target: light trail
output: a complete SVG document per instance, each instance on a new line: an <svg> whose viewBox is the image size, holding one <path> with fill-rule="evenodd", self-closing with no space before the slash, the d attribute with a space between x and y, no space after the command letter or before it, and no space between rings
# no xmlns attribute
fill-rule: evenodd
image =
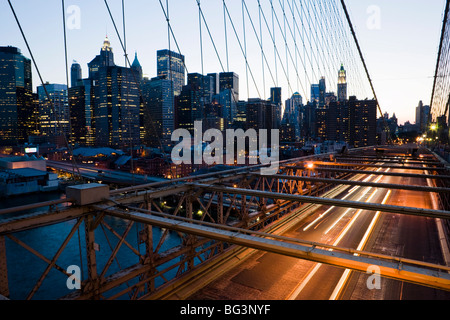
<svg viewBox="0 0 450 320"><path fill-rule="evenodd" d="M355 210L352 208L348 208L344 213L340 215L338 219L326 230L324 234L326 234L334 228L346 214L352 210ZM371 187L367 187L362 194L357 200L358 201L359 201L373 188ZM364 201L366 202L369 202L375 193L376 193L377 189L371 194L371 195L368 200ZM357 211L359 212L363 209L361 209ZM359 214L358 212L357 214Z"/></svg>
<svg viewBox="0 0 450 320"><path fill-rule="evenodd" d="M351 270L346 268L333 292L330 297L329 300L336 300L349 277ZM375 225L379 217L381 212L377 211L372 220L362 239L357 248L357 250L362 250L364 247L369 237L372 232ZM391 190L388 190L382 202L382 205L386 203L391 193ZM355 256L358 254L354 254Z"/></svg>
<svg viewBox="0 0 450 320"><path fill-rule="evenodd" d="M307 284L317 272L322 265L322 263L317 263L307 276L295 290L288 296L287 300L295 300L295 299L305 287ZM359 215L363 210L359 209L352 219L347 225L333 244L335 246L339 243L350 228ZM358 247L358 251L365 244L379 216L379 211L375 215L376 219L374 218L371 223L363 238ZM330 298L337 297L337 293L339 293L346 280L347 276L347 268ZM371 200L378 190L379 189L375 189L366 201L367 203ZM386 195L382 202L384 205L387 200L391 192L389 189ZM358 201L367 194L372 187L368 187ZM333 225L334 226L351 208L348 208L344 213ZM352 193L361 187L356 186L351 189ZM380 176L374 181L378 183L383 176ZM384 172L387 172L391 169L389 168ZM377 169L379 172L382 168ZM328 249L331 251L333 249Z"/></svg>

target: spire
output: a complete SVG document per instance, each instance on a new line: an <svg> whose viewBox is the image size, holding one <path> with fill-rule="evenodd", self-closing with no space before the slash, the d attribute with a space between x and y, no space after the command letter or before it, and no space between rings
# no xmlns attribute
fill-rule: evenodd
<svg viewBox="0 0 450 320"><path fill-rule="evenodd" d="M339 71L338 82L340 84L345 84L346 82L346 72L344 68L343 64L341 64L341 67Z"/></svg>
<svg viewBox="0 0 450 320"><path fill-rule="evenodd" d="M142 80L143 72L142 73L142 68L137 57L137 52L135 52L135 57L133 62L131 66L131 69L138 73L137 74L140 80Z"/></svg>
<svg viewBox="0 0 450 320"><path fill-rule="evenodd" d="M135 57L131 67L134 68L141 68L140 62L139 61L137 57L137 52L135 52Z"/></svg>
<svg viewBox="0 0 450 320"><path fill-rule="evenodd" d="M100 61L101 66L114 66L114 60L112 46L111 48L110 42L107 35L106 36L104 40L103 45L100 52L101 62Z"/></svg>
<svg viewBox="0 0 450 320"><path fill-rule="evenodd" d="M347 87L346 72L342 62L340 69L338 73L338 101L346 101L347 99Z"/></svg>
<svg viewBox="0 0 450 320"><path fill-rule="evenodd" d="M112 51L112 49L110 45L110 42L107 36L107 34L104 40L102 50L105 51Z"/></svg>

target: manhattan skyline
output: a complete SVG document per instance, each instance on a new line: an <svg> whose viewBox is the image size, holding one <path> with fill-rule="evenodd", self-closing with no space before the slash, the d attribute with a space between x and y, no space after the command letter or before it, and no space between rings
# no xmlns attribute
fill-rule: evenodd
<svg viewBox="0 0 450 320"><path fill-rule="evenodd" d="M394 3L386 1L361 1L349 0L347 5L383 112L395 113L401 124L407 121L414 122L414 109L421 99L424 104L429 104L438 47L444 1L398 1ZM231 26L228 22L229 54L231 59L228 63L222 53L222 66L215 55L204 26L202 38L204 43L204 66L200 62L199 47L198 7L194 2L179 7L179 1L169 1L171 24L181 52L186 58L187 72L220 72L227 69L241 75L241 94L243 99L259 97L269 99L269 88L274 86L267 74L264 88L255 89L250 78L248 93L245 82L245 64L241 61L235 63L231 57L238 57L242 60L242 55L233 38ZM61 3L57 1L35 2L27 1L13 4L45 82L66 84L63 34L61 14ZM79 26L71 27L74 12L66 12L68 61L69 67L75 59L81 66L84 78L87 74L87 63L97 54L106 35L110 39L115 55L116 65L125 65L123 51L103 1L94 4L86 1L66 1L66 8L74 5L79 7ZM158 2L145 3L139 1L126 3L126 41L128 57L131 63L136 52L145 74L150 78L156 76L156 51L168 48L167 26L163 12ZM0 27L10 31L3 36L1 45L17 46L25 57L30 57L7 2L0 6L2 17ZM201 4L204 11L209 13L206 18L212 33L222 35L223 20L216 21L212 18L215 14L223 18L222 8L213 8L212 3ZM293 86L292 91L298 91L306 100L310 100L309 85L320 82L318 78L302 83L302 87ZM111 11L121 33L121 3L110 2ZM331 80L327 75L327 90L336 91L331 81L337 81L338 64ZM240 13L240 3L228 4L230 12ZM33 65L33 92L40 84ZM291 96L291 91L284 83L283 88L283 100ZM225 42L219 39L216 45L220 52L225 52ZM170 50L178 51L172 38ZM253 59L261 59L257 51ZM282 83L281 67L278 75ZM373 98L368 91L368 99ZM249 61L253 56L249 52Z"/></svg>

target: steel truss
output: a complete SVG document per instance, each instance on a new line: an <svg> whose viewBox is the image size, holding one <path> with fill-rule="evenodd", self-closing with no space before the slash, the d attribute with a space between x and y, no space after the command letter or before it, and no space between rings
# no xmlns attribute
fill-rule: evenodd
<svg viewBox="0 0 450 320"><path fill-rule="evenodd" d="M160 297L162 291L175 291L179 284L194 281L193 276L228 259L245 248L268 251L358 271L366 271L369 265L379 265L382 276L450 291L450 268L446 266L333 246L280 236L276 232L307 217L311 210L322 204L375 211L424 216L449 220L450 213L445 206L440 210L422 209L335 199L336 195L350 185L405 189L424 192L435 192L448 199L448 186L439 179L432 180L441 183L433 187L379 184L357 181L362 174L389 174L384 172L371 171L364 158L360 158L360 167L354 171L355 164L343 163L345 169L323 171L319 166L309 168L304 166L305 161L315 161L324 165L336 165L336 158L330 154L282 161L278 175L260 175L260 166L231 169L226 171L109 191L109 197L88 205L78 205L74 199L64 199L54 202L48 211L18 216L0 221L0 294L9 296L10 289L6 277L9 266L6 260L6 241L12 241L45 262L47 266L25 298L32 300L51 270L55 269L66 278L72 275L56 262L78 233L79 249L84 250L82 268L87 273L81 280L81 289L65 295L63 299L140 299ZM18 237L18 232L71 221L70 231L52 257L47 257ZM429 162L425 170L436 173L442 166ZM179 238L178 245L167 248L167 239L174 236ZM370 156L370 148L357 152L353 151L350 155ZM109 248L98 248L99 237L106 238ZM24 207L0 211L0 215L20 212ZM49 202L30 206L36 208L47 206ZM124 260L123 250L129 255ZM441 177L433 173L430 177Z"/></svg>

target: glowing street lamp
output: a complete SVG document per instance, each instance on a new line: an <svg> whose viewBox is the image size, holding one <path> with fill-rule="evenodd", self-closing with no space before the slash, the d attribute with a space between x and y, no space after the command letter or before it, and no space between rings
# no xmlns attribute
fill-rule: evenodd
<svg viewBox="0 0 450 320"><path fill-rule="evenodd" d="M313 163L309 163L305 166L309 169L313 169L314 168L314 164Z"/></svg>

